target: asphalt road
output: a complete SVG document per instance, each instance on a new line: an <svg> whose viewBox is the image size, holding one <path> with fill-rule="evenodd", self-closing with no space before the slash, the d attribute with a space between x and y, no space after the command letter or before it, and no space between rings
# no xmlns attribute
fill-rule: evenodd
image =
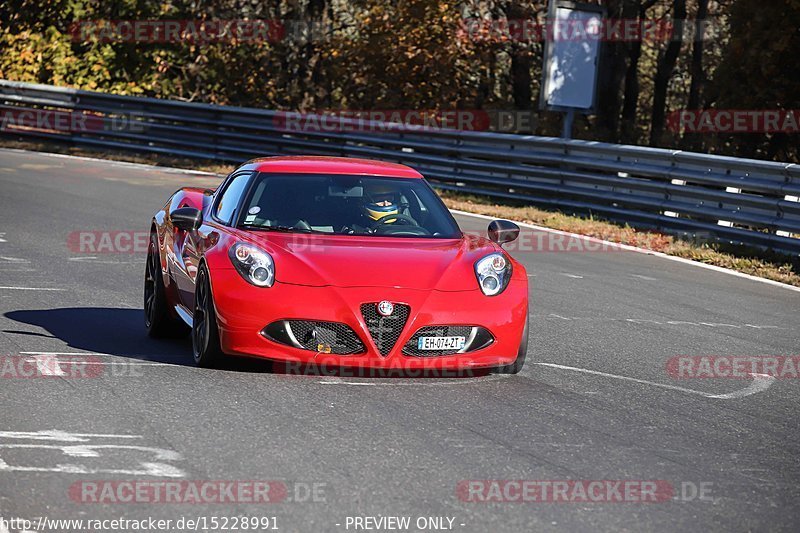
<svg viewBox="0 0 800 533"><path fill-rule="evenodd" d="M63 374L71 354L92 354L93 379L67 374L25 380L7 368L0 382L0 518L57 519L275 517L280 531L355 531L353 517L408 516L413 526L419 517L450 517L453 531L796 531L800 522L799 390L797 379L672 379L665 367L673 356L710 355L727 356L800 355L800 293L719 272L632 252L511 252L526 264L533 285L528 365L520 375L446 379L385 379L272 374L258 363L236 362L227 370L204 370L192 366L189 340L154 341L145 336L141 306L143 253L81 253L69 236L82 231L146 231L150 216L174 190L185 184L214 184L217 178L148 167L0 150L0 355L7 361L38 362L42 374ZM673 487L672 498L658 503L512 502L468 502L456 488L466 480L657 480ZM154 482L162 480L276 480L288 489L286 500L270 503L87 503L86 486L106 480ZM487 221L458 215L463 230L482 231Z"/></svg>

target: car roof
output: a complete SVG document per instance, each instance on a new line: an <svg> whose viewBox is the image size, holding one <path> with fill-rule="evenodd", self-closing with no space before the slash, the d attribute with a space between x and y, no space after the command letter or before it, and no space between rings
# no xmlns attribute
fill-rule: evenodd
<svg viewBox="0 0 800 533"><path fill-rule="evenodd" d="M269 173L322 174L364 175L387 177L419 179L423 177L419 172L407 166L399 164L373 160L339 157L311 156L279 156L253 159L240 166L238 170L252 170Z"/></svg>

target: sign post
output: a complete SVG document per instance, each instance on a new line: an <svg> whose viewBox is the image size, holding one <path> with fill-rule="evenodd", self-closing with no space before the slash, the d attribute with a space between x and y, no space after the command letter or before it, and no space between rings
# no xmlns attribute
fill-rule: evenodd
<svg viewBox="0 0 800 533"><path fill-rule="evenodd" d="M548 15L543 71L542 89L540 95L540 106L541 110L564 112L564 120L562 137L571 139L574 120L576 112L590 114L595 110L601 41L603 37L606 11L602 6L562 0L550 0Z"/></svg>

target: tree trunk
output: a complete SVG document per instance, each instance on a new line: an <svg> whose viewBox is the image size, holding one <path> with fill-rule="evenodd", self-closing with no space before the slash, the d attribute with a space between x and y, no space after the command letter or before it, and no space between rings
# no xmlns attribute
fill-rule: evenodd
<svg viewBox="0 0 800 533"><path fill-rule="evenodd" d="M530 44L524 42L512 43L509 52L511 59L510 71L512 94L515 109L524 110L530 110L532 106L532 78L531 74L532 62L532 56L529 49ZM536 17L528 6L523 6L516 2L511 2L503 7L504 16L509 20L528 20Z"/></svg>
<svg viewBox="0 0 800 533"><path fill-rule="evenodd" d="M632 144L637 141L636 124L640 87L638 75L638 69L642 46L641 40L637 40L632 43L630 53L628 67L625 80L624 99L622 114L622 121L621 142L625 144Z"/></svg>
<svg viewBox="0 0 800 533"><path fill-rule="evenodd" d="M626 72L630 74L628 60L629 53L627 44L620 42L606 42L602 44L598 78L597 99L598 104L597 117L598 134L600 138L612 142L619 142L620 102L622 84L626 77ZM608 2L608 17L612 19L617 18L633 18L638 15L640 0L615 0Z"/></svg>
<svg viewBox="0 0 800 533"><path fill-rule="evenodd" d="M639 66L642 50L642 39L636 39L629 46L628 66L625 78L624 97L622 114L621 137L621 142L625 144L634 144L638 142L637 125L638 102L640 95ZM638 20L642 22L646 21L646 12L656 4L658 0L648 0L643 4L639 2Z"/></svg>
<svg viewBox="0 0 800 533"><path fill-rule="evenodd" d="M673 27L673 35L664 53L659 60L654 81L654 91L650 138L650 146L658 146L664 132L666 117L666 109L668 89L683 43L683 29L686 16L686 0L674 0L672 13Z"/></svg>
<svg viewBox="0 0 800 533"><path fill-rule="evenodd" d="M703 64L705 28L705 23L708 13L708 8L709 0L698 0L698 8L695 23L695 28L692 57L690 70L691 74L691 83L687 106L687 109L702 109L703 105L701 100L703 88L705 83L705 73L703 68ZM689 148L696 149L700 147L699 136L695 133L686 133L683 140L684 147Z"/></svg>

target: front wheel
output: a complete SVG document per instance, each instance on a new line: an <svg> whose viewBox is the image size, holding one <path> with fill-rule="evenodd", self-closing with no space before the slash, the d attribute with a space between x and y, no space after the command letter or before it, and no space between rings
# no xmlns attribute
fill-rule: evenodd
<svg viewBox="0 0 800 533"><path fill-rule="evenodd" d="M518 354L515 362L510 365L499 367L495 369L495 373L506 374L518 374L522 369L524 365L527 353L528 345L529 318L526 318L526 321L518 350Z"/></svg>
<svg viewBox="0 0 800 533"><path fill-rule="evenodd" d="M170 315L165 287L162 275L160 260L158 249L157 235L153 233L150 238L145 273L143 300L145 319L145 324L149 336L154 338L175 337L185 335L189 329L181 320Z"/></svg>
<svg viewBox="0 0 800 533"><path fill-rule="evenodd" d="M199 270L196 281L194 314L193 312L192 340L194 360L199 367L213 368L219 365L224 356L220 344L219 334L209 276L205 264Z"/></svg>

